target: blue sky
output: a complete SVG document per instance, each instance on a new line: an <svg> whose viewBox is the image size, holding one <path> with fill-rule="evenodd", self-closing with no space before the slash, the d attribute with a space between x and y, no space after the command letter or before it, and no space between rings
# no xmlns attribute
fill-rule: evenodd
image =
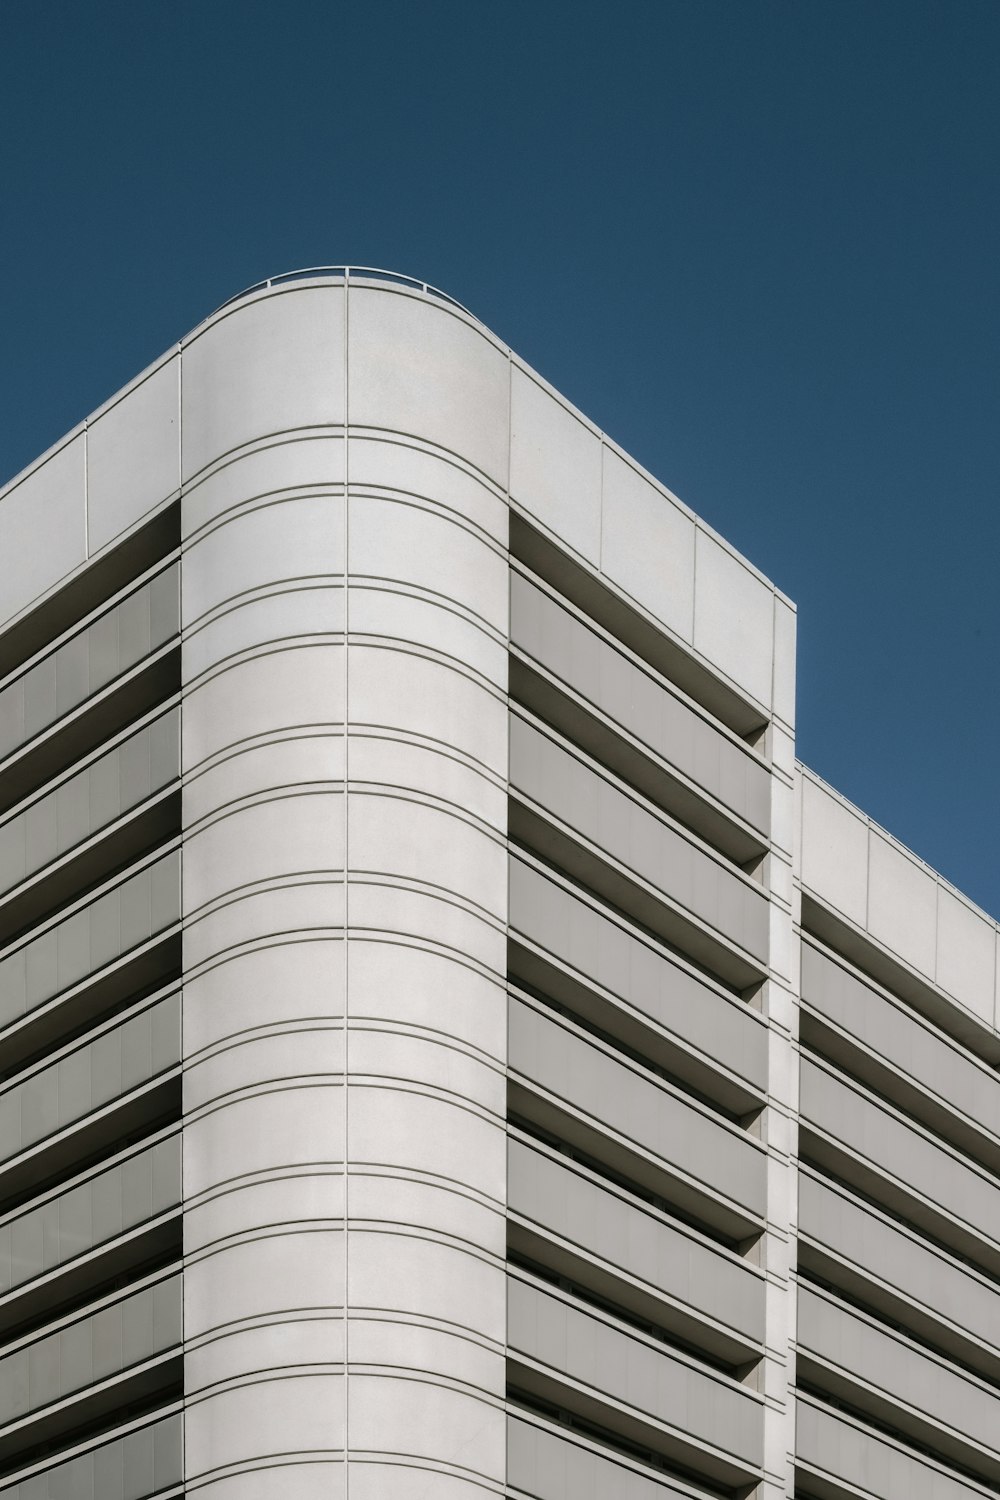
<svg viewBox="0 0 1000 1500"><path fill-rule="evenodd" d="M0 482L8 478L228 296L265 275L309 264L376 264L415 274L454 294L789 593L799 605L799 752L802 758L994 914L1000 915L1000 798L997 791L1000 510L1000 4L992 0L534 0L356 4L198 0L63 3L5 0L0 48Z"/></svg>

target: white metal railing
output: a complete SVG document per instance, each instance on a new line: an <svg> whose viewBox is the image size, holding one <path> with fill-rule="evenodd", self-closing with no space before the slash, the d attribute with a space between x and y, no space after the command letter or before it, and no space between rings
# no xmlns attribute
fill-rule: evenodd
<svg viewBox="0 0 1000 1500"><path fill-rule="evenodd" d="M448 294L419 279L378 268L345 266L319 266L296 270L265 279L250 286L228 299L215 310L217 312L255 293L298 280L323 276L342 277L346 283L354 279L375 280L399 284L417 290L441 300L468 314L468 309Z"/></svg>

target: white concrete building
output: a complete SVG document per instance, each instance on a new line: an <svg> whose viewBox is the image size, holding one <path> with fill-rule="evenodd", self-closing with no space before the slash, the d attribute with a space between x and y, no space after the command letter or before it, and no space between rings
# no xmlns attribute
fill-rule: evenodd
<svg viewBox="0 0 1000 1500"><path fill-rule="evenodd" d="M233 299L0 493L0 1500L486 1500L643 1500L728 1495L974 1500L1000 1490L1000 1111L997 925L794 759L795 613L790 601L451 299L407 278L338 269L280 278Z"/></svg>

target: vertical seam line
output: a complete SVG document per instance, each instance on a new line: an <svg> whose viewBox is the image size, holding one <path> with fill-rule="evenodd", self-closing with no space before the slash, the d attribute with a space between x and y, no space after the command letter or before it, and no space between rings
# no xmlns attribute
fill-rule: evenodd
<svg viewBox="0 0 1000 1500"><path fill-rule="evenodd" d="M344 1165L343 1182L344 1243L343 1258L344 1273L343 1290L344 1350L343 1354L344 1494L346 1500L349 1496L349 1228L349 896L350 889L349 834L349 722L349 654L350 624L349 601L349 360L349 274L345 272L343 331L344 432L343 437L343 544L344 613L343 710L344 725L343 810L344 872L343 906L344 940L343 959L343 1138Z"/></svg>

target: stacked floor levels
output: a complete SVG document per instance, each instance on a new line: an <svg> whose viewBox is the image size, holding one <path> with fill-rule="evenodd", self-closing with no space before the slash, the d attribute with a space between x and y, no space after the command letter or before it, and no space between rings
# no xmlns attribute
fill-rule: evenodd
<svg viewBox="0 0 1000 1500"><path fill-rule="evenodd" d="M275 280L233 300L0 493L0 1500L488 1500L651 1500L721 1496L970 1500L1000 1492L1000 1101L996 924L794 760L795 612L786 598L447 296L402 278L340 269Z"/></svg>

